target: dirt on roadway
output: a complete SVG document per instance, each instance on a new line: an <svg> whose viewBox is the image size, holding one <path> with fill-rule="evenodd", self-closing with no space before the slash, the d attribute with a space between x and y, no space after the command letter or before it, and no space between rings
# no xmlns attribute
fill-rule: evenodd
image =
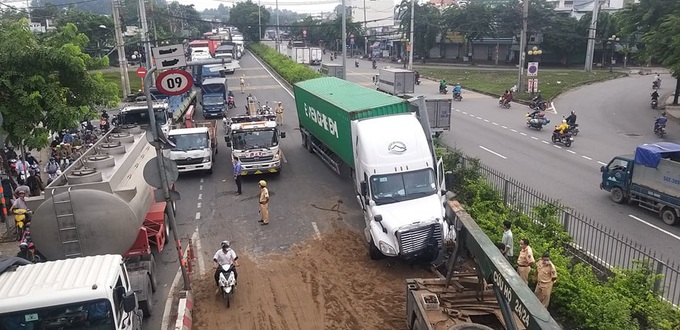
<svg viewBox="0 0 680 330"><path fill-rule="evenodd" d="M259 330L276 329L286 330L351 329L402 329L406 328L405 303L405 279L417 277L433 277L421 264L412 266L400 260L388 260L372 261L368 256L366 243L362 233L336 227L334 232L322 236L320 240L311 239L298 245L285 254L268 255L263 257L240 254L239 281L231 307L227 308L221 296L217 294L212 271L194 283L195 308L193 318L194 329L255 329Z"/></svg>

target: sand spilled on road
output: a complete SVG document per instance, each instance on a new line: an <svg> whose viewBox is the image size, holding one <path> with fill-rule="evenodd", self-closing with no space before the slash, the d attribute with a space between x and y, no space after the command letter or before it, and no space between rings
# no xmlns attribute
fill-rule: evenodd
<svg viewBox="0 0 680 330"><path fill-rule="evenodd" d="M397 260L371 261L368 256L366 244L361 234L342 228L336 228L333 233L322 236L322 240L309 240L295 247L287 254L257 257L240 255L239 282L231 307L227 309L222 297L217 294L211 270L205 277L194 279L194 288L195 305L193 323L195 329L279 329L283 330L302 329L405 329L405 278L434 276L419 265L411 267L404 262Z"/></svg>

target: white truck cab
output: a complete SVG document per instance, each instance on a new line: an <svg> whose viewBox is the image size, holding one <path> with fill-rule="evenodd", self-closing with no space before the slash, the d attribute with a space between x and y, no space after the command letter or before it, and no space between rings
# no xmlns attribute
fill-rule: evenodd
<svg viewBox="0 0 680 330"><path fill-rule="evenodd" d="M138 308L135 293L132 288L126 267L120 255L102 255L76 258L19 266L14 269L11 268L0 274L0 330L28 329L115 329L138 330L142 328L142 313Z"/></svg>
<svg viewBox="0 0 680 330"><path fill-rule="evenodd" d="M280 173L282 168L282 160L283 156L280 146L280 138L285 138L285 132L280 132L274 120L275 116L238 116L230 118L231 122L228 126L228 131L225 137L225 141L232 150L232 157L238 157L242 165L242 175L247 175L269 173Z"/></svg>
<svg viewBox="0 0 680 330"><path fill-rule="evenodd" d="M352 137L356 162L354 170L355 187L360 187L357 198L363 210L366 224L365 234L371 248L370 252L371 258L378 259L383 255L391 257L399 256L405 258L417 257L430 251L438 251L445 239L454 240L449 235L449 230L442 205L445 201L442 162L435 163L422 128L413 114L402 114L358 121L352 121ZM428 244L432 244L432 250L427 250ZM384 127L393 127L393 130L385 130ZM441 182L437 182L437 177L442 178ZM422 238L429 237L429 241Z"/></svg>
<svg viewBox="0 0 680 330"><path fill-rule="evenodd" d="M175 148L163 150L165 156L177 163L178 172L205 171L209 173L213 173L213 161L214 163L213 149L211 145L211 139L210 132L208 127L195 127L191 128L182 128L169 130L168 139L175 144Z"/></svg>
<svg viewBox="0 0 680 330"><path fill-rule="evenodd" d="M120 125L133 124L139 125L142 127L147 127L150 123L146 102L136 104L124 107L116 116L116 124ZM153 106L155 117L155 121L162 131L166 136L170 130L171 126L171 118L168 112L168 103L164 102L154 102Z"/></svg>

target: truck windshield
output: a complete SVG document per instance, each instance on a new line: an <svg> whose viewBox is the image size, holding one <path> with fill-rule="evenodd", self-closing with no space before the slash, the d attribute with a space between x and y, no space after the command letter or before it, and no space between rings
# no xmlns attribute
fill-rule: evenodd
<svg viewBox="0 0 680 330"><path fill-rule="evenodd" d="M370 186L373 199L378 205L414 199L431 195L436 192L436 186L434 178L434 171L431 169L424 169L416 171L392 174L370 176Z"/></svg>
<svg viewBox="0 0 680 330"><path fill-rule="evenodd" d="M232 132L233 149L240 150L259 148L270 148L278 145L278 139L275 129L268 129L264 130L240 131Z"/></svg>
<svg viewBox="0 0 680 330"><path fill-rule="evenodd" d="M201 150L206 148L210 148L210 141L208 137L205 133L197 133L193 134L170 135L168 139L176 145L172 150L176 151Z"/></svg>
<svg viewBox="0 0 680 330"><path fill-rule="evenodd" d="M204 97L203 98L203 104L206 105L219 105L224 103L224 101L223 97L219 96L206 96Z"/></svg>
<svg viewBox="0 0 680 330"><path fill-rule="evenodd" d="M149 125L150 121L148 115L148 109L143 109L139 110L135 109L136 110L131 110L120 113L117 118L120 124L128 124ZM165 109L159 108L155 108L155 118L156 122L160 125L165 125L167 122L167 113Z"/></svg>
<svg viewBox="0 0 680 330"><path fill-rule="evenodd" d="M93 329L102 330L115 329L113 315L108 300L97 300L99 301L57 306L23 311L4 314L0 314L0 330L30 329L31 330L54 329Z"/></svg>

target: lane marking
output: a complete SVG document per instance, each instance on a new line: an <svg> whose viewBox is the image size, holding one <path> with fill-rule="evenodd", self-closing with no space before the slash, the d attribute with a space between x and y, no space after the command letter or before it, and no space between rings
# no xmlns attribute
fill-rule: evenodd
<svg viewBox="0 0 680 330"><path fill-rule="evenodd" d="M549 142L544 140L540 141L545 144L549 144Z"/></svg>
<svg viewBox="0 0 680 330"><path fill-rule="evenodd" d="M562 149L562 147L557 145L553 145L555 148Z"/></svg>
<svg viewBox="0 0 680 330"><path fill-rule="evenodd" d="M472 114L469 114L470 117L476 117Z"/></svg>
<svg viewBox="0 0 680 330"><path fill-rule="evenodd" d="M577 153L571 150L568 150L566 151L572 154L576 154Z"/></svg>
<svg viewBox="0 0 680 330"><path fill-rule="evenodd" d="M630 215L628 216L644 224L660 231L672 237L677 240L680 240L680 236L678 236L668 231L650 223L644 220L633 215Z"/></svg>
<svg viewBox="0 0 680 330"><path fill-rule="evenodd" d="M581 157L588 160L592 160L593 159L587 156L583 155Z"/></svg>
<svg viewBox="0 0 680 330"><path fill-rule="evenodd" d="M317 225L316 222L311 222L311 224L315 233L315 238L316 240L320 240L321 239L321 235Z"/></svg>
<svg viewBox="0 0 680 330"><path fill-rule="evenodd" d="M491 123L496 126L499 126L499 124L495 122Z"/></svg>
<svg viewBox="0 0 680 330"><path fill-rule="evenodd" d="M486 122L489 123L490 121L486 119L482 119Z"/></svg>
<svg viewBox="0 0 680 330"><path fill-rule="evenodd" d="M477 119L481 120L484 119L478 116L476 116Z"/></svg>
<svg viewBox="0 0 680 330"><path fill-rule="evenodd" d="M469 114L467 112L463 111L462 113L466 115Z"/></svg>
<svg viewBox="0 0 680 330"><path fill-rule="evenodd" d="M198 200L202 200L202 194L199 194L198 196Z"/></svg>
<svg viewBox="0 0 680 330"><path fill-rule="evenodd" d="M530 137L534 140L539 140L537 137L533 136Z"/></svg>
<svg viewBox="0 0 680 330"><path fill-rule="evenodd" d="M200 201L198 204L197 202L197 209L200 209L202 205L201 205Z"/></svg>
<svg viewBox="0 0 680 330"><path fill-rule="evenodd" d="M517 133L518 131L514 129L511 129L511 131Z"/></svg>
<svg viewBox="0 0 680 330"><path fill-rule="evenodd" d="M509 127L505 126L500 126L504 129L507 129Z"/></svg>
<svg viewBox="0 0 680 330"><path fill-rule="evenodd" d="M203 183L204 182L204 178L201 178L200 181L200 183Z"/></svg>
<svg viewBox="0 0 680 330"><path fill-rule="evenodd" d="M200 185L199 187L199 191L202 191L203 189L203 185Z"/></svg>
<svg viewBox="0 0 680 330"><path fill-rule="evenodd" d="M527 136L527 134L522 132L520 132L521 135L526 136Z"/></svg>
<svg viewBox="0 0 680 330"><path fill-rule="evenodd" d="M503 159L507 159L508 158L504 156L487 148L483 147L484 146L480 146L478 147L486 151L499 157Z"/></svg>
<svg viewBox="0 0 680 330"><path fill-rule="evenodd" d="M599 161L597 163L604 166L607 165L606 163Z"/></svg>
<svg viewBox="0 0 680 330"><path fill-rule="evenodd" d="M201 213L200 212L196 212L195 219L196 220L200 220L201 217Z"/></svg>

